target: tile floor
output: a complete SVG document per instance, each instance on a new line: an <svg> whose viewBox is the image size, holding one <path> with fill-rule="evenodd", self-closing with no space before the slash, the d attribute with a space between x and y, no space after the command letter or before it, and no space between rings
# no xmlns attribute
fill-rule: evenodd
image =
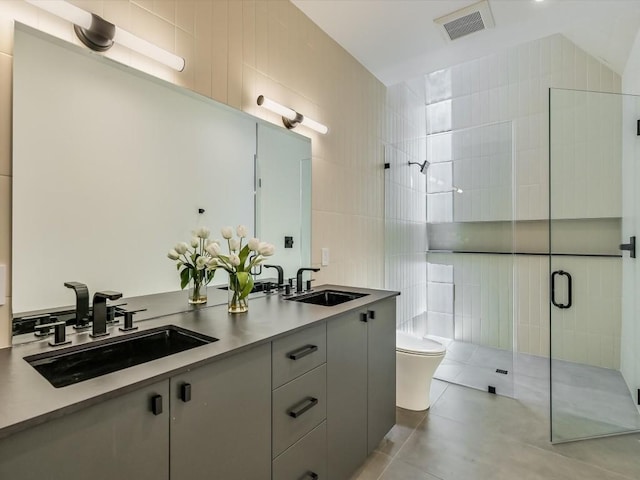
<svg viewBox="0 0 640 480"><path fill-rule="evenodd" d="M544 480L640 480L640 433L554 445L549 442L549 424L547 407L538 403L522 401L440 381L434 380L432 385L431 408L423 413L397 409L397 424L351 480Z"/></svg>
<svg viewBox="0 0 640 480"><path fill-rule="evenodd" d="M619 371L558 360L553 360L553 366L554 442L583 438L630 431L640 430L640 414ZM496 387L498 394L516 398L527 405L549 410L549 359L525 354L515 354L511 352L447 339L438 339L447 342L447 354L435 374L435 378L456 384L473 387L486 392L489 385ZM497 373L496 369L504 369L508 374Z"/></svg>

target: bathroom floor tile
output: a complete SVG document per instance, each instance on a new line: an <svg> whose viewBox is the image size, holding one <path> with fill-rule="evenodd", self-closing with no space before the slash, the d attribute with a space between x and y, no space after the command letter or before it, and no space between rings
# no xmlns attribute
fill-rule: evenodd
<svg viewBox="0 0 640 480"><path fill-rule="evenodd" d="M396 424L380 443L376 449L378 452L383 453L392 457L396 455L399 450L416 428L425 418L427 411L418 412L397 408L396 413Z"/></svg>
<svg viewBox="0 0 640 480"><path fill-rule="evenodd" d="M471 387L487 392L490 386L495 387L497 394L509 397L514 397L514 377L512 373L506 375L496 372L495 368L489 367L471 365L467 365L458 375L455 379L455 383Z"/></svg>
<svg viewBox="0 0 640 480"><path fill-rule="evenodd" d="M431 413L426 417L403 447L394 460L402 461L444 480L472 479L477 480L491 479L508 480L519 479L542 480L621 480L625 477L572 458L514 440L510 437L482 429L472 428L467 424L454 421Z"/></svg>
<svg viewBox="0 0 640 480"><path fill-rule="evenodd" d="M450 384L447 382L441 381L434 378L431 383L430 396L430 400L431 406L437 403L446 390Z"/></svg>
<svg viewBox="0 0 640 480"><path fill-rule="evenodd" d="M554 445L549 442L548 409L513 399L435 380L432 385L432 398L441 391L429 410L420 413L397 408L397 425L351 480L391 479L492 480L496 479L559 480L639 480L640 474L640 433Z"/></svg>
<svg viewBox="0 0 640 480"><path fill-rule="evenodd" d="M517 440L539 446L549 443L549 434L548 411L543 409L531 407L513 399L480 391L457 385L450 385L440 399L430 410L430 414L456 421L464 424L471 430L499 433Z"/></svg>
<svg viewBox="0 0 640 480"><path fill-rule="evenodd" d="M382 473L392 461L392 457L377 451L374 451L367 459L366 461L351 478L351 480L375 480L379 479Z"/></svg>
<svg viewBox="0 0 640 480"><path fill-rule="evenodd" d="M391 463L381 476L379 480L440 480L439 478L423 471L413 466L401 461L396 461Z"/></svg>
<svg viewBox="0 0 640 480"><path fill-rule="evenodd" d="M640 478L640 434L625 435L575 442L551 446L549 448L562 455L584 461L635 479Z"/></svg>

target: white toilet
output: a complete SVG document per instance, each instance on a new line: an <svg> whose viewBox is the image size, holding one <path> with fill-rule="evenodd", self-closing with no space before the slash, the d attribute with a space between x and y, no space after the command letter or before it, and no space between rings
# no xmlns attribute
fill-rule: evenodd
<svg viewBox="0 0 640 480"><path fill-rule="evenodd" d="M405 409L417 411L425 410L430 407L430 389L434 373L446 354L446 346L432 339L417 337L402 331L396 331L396 402L397 406Z"/></svg>

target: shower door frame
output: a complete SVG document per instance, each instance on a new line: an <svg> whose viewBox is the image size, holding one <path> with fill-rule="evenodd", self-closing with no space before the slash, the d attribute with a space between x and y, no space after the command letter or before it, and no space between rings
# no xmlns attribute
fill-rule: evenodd
<svg viewBox="0 0 640 480"><path fill-rule="evenodd" d="M566 265L571 263L571 257L580 257L589 258L590 266L586 268L592 274L594 263L600 266L596 273L602 276L602 264L606 267L607 263L624 256L612 250L619 250L613 246L609 247L611 251L603 251L596 253L570 253L556 251L558 235L554 239L554 233L559 229L554 226L554 219L559 224L572 218L559 216L554 217L554 201L557 197L554 194L554 168L558 168L556 164L564 159L554 158L554 136L562 137L558 133L554 133L554 121L561 123L562 118L560 113L555 114L560 120L554 117L553 103L554 91L559 95L563 92L569 94L581 95L596 104L599 99L603 106L609 99L603 95L611 95L612 103L614 99L620 100L620 139L621 145L624 139L622 121L626 95L606 92L596 92L554 88L550 88L548 101L549 111L549 143L548 147L549 163L549 276L550 287L549 292L549 320L550 324L549 333L549 386L550 442L556 444L586 439L640 432L640 415L638 415L633 423L629 422L628 426L615 424L605 416L598 418L595 415L591 417L577 415L575 410L567 409L563 410L558 407L558 398L566 405L572 403L567 398L557 394L556 390L563 391L563 388L554 388L554 372L556 378L562 368L572 369L572 362L556 358L557 354L554 350L554 329L558 328L557 323L566 319L559 316L560 312L567 311L574 306L573 297L575 290L572 285L573 279L570 272L563 267L557 268L559 261ZM620 193L620 237L622 234L622 224L624 216L622 204L622 185L615 193ZM620 177L623 178L623 172L625 157L621 146L620 155ZM556 281L561 284L561 276L566 279L565 288L554 289ZM594 411L606 411L610 404L601 404ZM589 282L583 278L576 277L579 286ZM559 423L556 419L562 417L561 410L564 415L563 421L570 420L565 424ZM620 269L620 293L622 290L622 263ZM560 426L569 425L563 436ZM610 371L620 370L620 367L607 367ZM576 434L582 428L587 433L580 435ZM596 218L587 217L579 219L596 220L603 220ZM595 116L585 115L589 121L598 121L591 119ZM571 424L572 416L580 421ZM623 315L622 307L620 307L620 323ZM585 320L576 316L576 326L579 320ZM565 395L568 390L564 384L563 386ZM602 181L600 187L608 187ZM617 131L613 128L614 139ZM561 355L566 356L567 354L564 350ZM563 98L557 98L559 104ZM554 393L557 397L554 403ZM605 430L609 426L611 427L609 431ZM596 399L596 394L591 397ZM557 290L563 290L560 294ZM589 366L587 368L599 368ZM586 161L588 166L588 160L580 159ZM564 100L568 105L569 101ZM594 101L592 96L596 96ZM598 135L602 134L598 130ZM599 373L594 370L594 374ZM594 386L594 391L598 390ZM593 433L588 433L590 429Z"/></svg>

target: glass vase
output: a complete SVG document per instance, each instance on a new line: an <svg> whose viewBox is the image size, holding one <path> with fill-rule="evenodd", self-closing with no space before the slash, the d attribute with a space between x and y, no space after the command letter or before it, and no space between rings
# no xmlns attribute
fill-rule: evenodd
<svg viewBox="0 0 640 480"><path fill-rule="evenodd" d="M207 302L207 286L199 276L195 276L191 278L189 283L188 300L190 304L203 304Z"/></svg>
<svg viewBox="0 0 640 480"><path fill-rule="evenodd" d="M248 312L248 295L242 296L242 289L240 283L236 274L229 273L228 298L228 312L234 314Z"/></svg>

